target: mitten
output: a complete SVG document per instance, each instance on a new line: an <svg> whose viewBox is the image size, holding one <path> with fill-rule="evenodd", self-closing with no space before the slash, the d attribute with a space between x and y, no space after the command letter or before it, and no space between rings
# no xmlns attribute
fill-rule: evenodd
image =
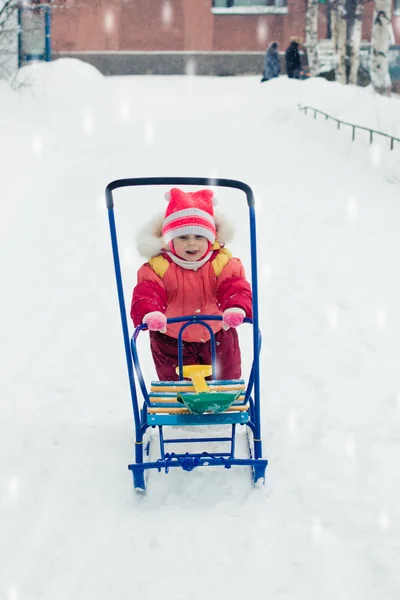
<svg viewBox="0 0 400 600"><path fill-rule="evenodd" d="M146 314L143 318L142 322L147 325L148 329L152 331L158 331L162 333L166 333L167 323L167 319L165 315L159 311L154 311Z"/></svg>
<svg viewBox="0 0 400 600"><path fill-rule="evenodd" d="M245 315L245 311L243 309L236 307L226 309L223 313L223 330L227 330L231 327L235 328L239 326L243 323Z"/></svg>

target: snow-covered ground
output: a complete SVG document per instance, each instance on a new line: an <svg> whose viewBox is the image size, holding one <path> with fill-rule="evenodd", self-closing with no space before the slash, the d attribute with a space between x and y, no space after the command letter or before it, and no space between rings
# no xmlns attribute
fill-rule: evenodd
<svg viewBox="0 0 400 600"><path fill-rule="evenodd" d="M259 78L141 77L105 78L89 65L66 59L24 70L19 75L30 84L16 92L0 83L1 267L0 534L0 599L11 600L167 599L171 600L262 597L280 600L397 600L400 596L400 314L399 258L400 254L400 145L391 153L386 139L371 146L361 136L352 144L350 130L336 131L335 125L299 112L298 103L311 105L338 117L400 136L400 100L377 97L368 89L345 88L319 79L303 83L283 78L260 85ZM270 460L265 487L253 489L246 469L198 469L192 472L150 473L147 495L135 496L127 464L132 462L132 420L104 197L105 184L117 178L155 175L241 178L254 188L257 204L260 276L264 455ZM116 215L128 303L140 259L135 250L135 232L148 217L164 209L163 188L116 192ZM245 201L238 192L218 190L220 208L230 213L238 228L230 249L250 265ZM144 338L141 349L147 378L154 374ZM251 350L249 331L241 331L246 364Z"/></svg>

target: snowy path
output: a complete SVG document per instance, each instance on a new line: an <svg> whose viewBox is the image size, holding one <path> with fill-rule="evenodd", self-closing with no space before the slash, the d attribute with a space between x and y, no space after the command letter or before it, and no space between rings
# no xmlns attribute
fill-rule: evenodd
<svg viewBox="0 0 400 600"><path fill-rule="evenodd" d="M0 435L3 449L0 458L0 597L9 600L118 598L135 597L145 600L162 595L170 600L249 596L261 590L263 596L281 600L394 599L400 594L399 556L400 488L398 481L400 402L400 334L398 269L400 205L399 170L389 156L378 163L368 148L306 119L294 107L305 90L283 79L274 88L260 87L255 79L127 78L105 80L72 62L54 71L55 92L42 72L49 93L15 100L14 137L0 142L5 188L1 265L5 280L2 314ZM110 179L141 175L215 175L242 179L254 187L258 207L261 313L263 335L264 453L270 461L265 489L252 489L245 470L202 469L191 472L152 473L148 495L135 497L127 467L132 458L131 417L103 191ZM128 300L140 260L134 249L134 231L148 218L150 205L156 213L164 208L161 190L132 198L123 192L116 210ZM246 209L239 197L220 190L220 204L239 224L245 223ZM248 263L248 231L242 226L230 248ZM67 85L74 74L85 88L74 98ZM143 361L149 377L153 373L149 359Z"/></svg>

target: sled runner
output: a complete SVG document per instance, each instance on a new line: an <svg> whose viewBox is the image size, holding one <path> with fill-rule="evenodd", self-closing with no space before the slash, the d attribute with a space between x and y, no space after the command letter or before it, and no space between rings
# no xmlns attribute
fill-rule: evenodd
<svg viewBox="0 0 400 600"><path fill-rule="evenodd" d="M253 191L247 184L237 180L175 177L121 179L109 183L106 189L106 199L119 304L135 429L135 462L128 466L133 475L134 488L140 492L146 489L145 471L152 469L168 472L171 467L179 467L187 471L206 466L222 466L228 469L234 466L245 466L251 468L253 482L264 481L268 461L262 458L262 447L260 417L260 371L259 367L260 337L258 317L256 229ZM252 297L253 318L244 318L244 323L251 324L253 332L253 362L247 380L216 380L216 345L213 331L209 323L216 320L222 320L222 316L197 314L168 319L168 323L182 323L177 340L178 354L177 373L180 381L154 381L147 387L140 365L137 347L137 338L142 331L148 331L145 323L136 327L130 340L120 263L114 211L113 191L122 187L155 186L161 185L208 186L234 188L242 191L246 196L249 211ZM201 325L209 331L211 339L211 365L183 365L182 332L193 324ZM210 433L209 437L192 437L164 438L164 430L171 426L188 428L194 432L200 426L207 427ZM246 427L249 455L244 458L235 457L235 443L238 424ZM145 443L145 434L149 428L158 428L160 451L159 459L149 461L149 442ZM201 452L167 452L169 444L183 444L199 443L205 449ZM229 433L213 437L213 430L220 429L225 425ZM215 444L225 445L224 451L214 451Z"/></svg>

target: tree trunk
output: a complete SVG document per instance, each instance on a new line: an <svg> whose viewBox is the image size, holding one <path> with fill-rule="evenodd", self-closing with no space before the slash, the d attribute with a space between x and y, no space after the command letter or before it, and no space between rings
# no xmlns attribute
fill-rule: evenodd
<svg viewBox="0 0 400 600"><path fill-rule="evenodd" d="M307 0L306 23L306 45L311 77L312 76L317 76L319 72L318 43L318 8L319 4L318 0Z"/></svg>
<svg viewBox="0 0 400 600"><path fill-rule="evenodd" d="M333 50L337 54L338 46L338 32L339 34L338 28L339 24L338 11L338 0L331 0L330 5L330 28Z"/></svg>
<svg viewBox="0 0 400 600"><path fill-rule="evenodd" d="M17 58L16 54L17 40L17 0L0 0L0 79L9 79L16 70L17 68Z"/></svg>
<svg viewBox="0 0 400 600"><path fill-rule="evenodd" d="M351 49L350 62L351 60L349 83L352 84L357 85L357 79L360 61L359 55L360 51L360 47L362 35L362 25L364 13L365 0L357 0L355 12L355 17L353 30L352 34L351 45Z"/></svg>
<svg viewBox="0 0 400 600"><path fill-rule="evenodd" d="M375 9L373 26L372 30L371 51L371 79L374 90L383 95L389 95L391 88L391 82L389 72L388 56L389 44L389 34L391 22L391 15L392 5L391 0L375 0Z"/></svg>
<svg viewBox="0 0 400 600"><path fill-rule="evenodd" d="M344 85L347 83L346 66L346 50L347 22L347 15L345 5L345 0L339 0L338 5L338 18L339 22L338 31L338 64L336 74L336 80L340 83Z"/></svg>

